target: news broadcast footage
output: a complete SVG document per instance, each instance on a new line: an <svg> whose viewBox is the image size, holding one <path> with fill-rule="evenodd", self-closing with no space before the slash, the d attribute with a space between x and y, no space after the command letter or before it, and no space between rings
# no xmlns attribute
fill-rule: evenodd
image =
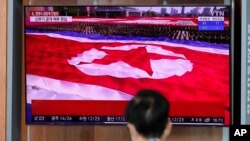
<svg viewBox="0 0 250 141"><path fill-rule="evenodd" d="M26 98L26 124L126 124L124 113L127 104L140 89L153 89L162 93L170 102L171 106L170 113L171 119L174 124L189 125L230 125L230 119L230 18L230 7L220 6L144 6L137 7L133 6L56 6L34 7L25 7L25 54Z"/></svg>

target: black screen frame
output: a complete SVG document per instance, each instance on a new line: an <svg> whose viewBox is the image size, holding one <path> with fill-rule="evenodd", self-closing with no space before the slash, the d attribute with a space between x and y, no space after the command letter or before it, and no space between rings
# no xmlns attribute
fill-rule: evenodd
<svg viewBox="0 0 250 141"><path fill-rule="evenodd" d="M232 40L236 40L234 41L234 45L233 47L237 44L238 45L237 39L238 40L237 36L232 37L232 30L236 30L235 29L238 24L235 24L233 28L232 25L232 18L233 10L231 5L219 4L189 4L170 4L166 5L25 5L23 9L24 9L24 50L24 60L23 64L25 67L24 73L25 77L25 121L27 125L124 125L125 123L111 124L95 122L87 123L57 122L27 122L27 103L26 105L27 100L26 81L26 66L25 62L26 56L26 41L25 34L26 21L25 23L26 17L26 8L33 7L52 7L56 6L61 7L61 6L65 7L69 7L90 6L109 6L114 7L118 6L139 7L163 7L161 6L168 7L195 6L200 7L223 6L228 7L229 11L230 9L229 16L229 34L230 40L229 47L230 45L229 54L229 58L230 66L229 64L230 70L229 68L230 80L230 110L229 108L230 114L230 120L229 125L221 125L191 124L173 124L176 126L207 126L224 127L228 127L232 124L236 123L237 125L239 118L237 113L237 115L233 114L239 110L236 110L240 104L236 104L239 102L234 102L234 99L241 99L237 95L233 94L239 91L234 87L239 87L238 86L234 86L240 82L237 77L238 70L236 70L235 67L241 65L235 62L240 61L235 59L239 57L237 57L239 52L239 50L235 50L235 48L232 48ZM232 56L233 52L234 52L235 56ZM232 72L232 68L234 68L234 72ZM234 61L234 66L232 64ZM236 67L236 68L240 68L241 67ZM238 18L240 17L234 16ZM234 82L237 81L237 83Z"/></svg>

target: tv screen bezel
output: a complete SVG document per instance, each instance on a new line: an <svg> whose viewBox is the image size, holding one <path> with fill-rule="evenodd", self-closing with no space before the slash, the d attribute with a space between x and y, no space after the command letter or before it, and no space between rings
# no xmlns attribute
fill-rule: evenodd
<svg viewBox="0 0 250 141"><path fill-rule="evenodd" d="M229 71L230 77L229 75L230 85L230 103L229 101L230 107L229 111L230 117L229 125L224 125L226 124L220 125L200 124L174 124L172 125L179 126L207 126L224 127L228 127L232 124L234 123L233 120L233 111L234 113L233 106L234 108L233 101L234 93L233 89L234 85L233 76L234 78L233 70L233 66L235 59L233 55L235 49L233 44L232 43L234 40L232 34L233 31L234 33L234 21L232 21L232 16L234 11L232 5L222 4L175 4L170 4L166 5L24 5L24 18L23 22L24 22L23 26L24 32L23 34L24 38L24 46L23 48L24 58L22 63L25 69L24 70L23 74L25 78L24 82L25 102L25 121L26 125L123 125L127 123L110 123L110 124L98 122L45 122L28 122L27 119L27 101L26 80L26 62L25 64L26 56L26 35L25 31L26 23L26 8L35 7L69 7L90 6L109 6L114 7L118 6L139 7L163 7L161 6L170 7L192 6L199 7L224 6L229 8L229 36L230 40L229 47Z"/></svg>

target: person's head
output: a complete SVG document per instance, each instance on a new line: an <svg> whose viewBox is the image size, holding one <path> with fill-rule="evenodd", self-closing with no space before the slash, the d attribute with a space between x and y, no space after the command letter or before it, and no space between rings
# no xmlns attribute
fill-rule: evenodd
<svg viewBox="0 0 250 141"><path fill-rule="evenodd" d="M144 140L152 138L158 138L162 140L163 141L169 134L171 130L171 122L169 119L169 112L170 106L168 100L158 92L153 90L140 90L136 95L128 104L126 111L125 110L125 115L128 122L128 126L132 140Z"/></svg>

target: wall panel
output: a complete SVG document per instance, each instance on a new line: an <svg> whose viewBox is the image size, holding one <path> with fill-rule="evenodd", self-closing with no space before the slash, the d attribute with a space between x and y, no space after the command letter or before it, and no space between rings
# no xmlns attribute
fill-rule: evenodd
<svg viewBox="0 0 250 141"><path fill-rule="evenodd" d="M129 131L128 133L128 128L124 125L122 126L96 126L95 129L95 141L119 141L117 140L122 141L128 141L130 140Z"/></svg>
<svg viewBox="0 0 250 141"><path fill-rule="evenodd" d="M224 4L224 0L167 0L168 2L168 4Z"/></svg>
<svg viewBox="0 0 250 141"><path fill-rule="evenodd" d="M31 126L29 130L30 130L30 140L33 141L80 141L84 140L93 141L94 139L94 126L61 126L59 125L55 126L51 125L53 126Z"/></svg>
<svg viewBox="0 0 250 141"><path fill-rule="evenodd" d="M1 7L0 12L0 83L1 81L0 88L0 141L5 141L6 137L6 109L7 91L7 51L7 0L1 0L0 3Z"/></svg>
<svg viewBox="0 0 250 141"><path fill-rule="evenodd" d="M51 5L49 4L54 5L52 4L56 5L55 4L57 5L68 4L70 5L71 4L77 4L77 0L25 0L23 1L27 6L28 4L33 5Z"/></svg>
<svg viewBox="0 0 250 141"><path fill-rule="evenodd" d="M26 141L28 137L32 141L118 141L116 140L123 141L130 141L129 133L126 126L102 126L98 125L94 126L61 126L45 125L41 126L37 125L33 125L28 127L23 123L22 128L22 141ZM222 128L206 127L188 127L174 126L173 131L170 137L169 136L169 141L201 141L199 140L206 141L222 141ZM105 5L108 4L116 4L114 5L123 4L128 4L126 5L135 4L143 5L150 4L160 4L163 2L160 0L99 0L99 4ZM32 0L31 5L42 4L89 4L94 3L90 0L74 0L70 1L66 0ZM178 1L170 0L167 2L172 3L200 3L206 1L196 0L189 0ZM219 3L223 4L223 0L208 0L207 3ZM29 4L28 0L24 0L24 4ZM24 117L24 111L23 113L23 119Z"/></svg>
<svg viewBox="0 0 250 141"><path fill-rule="evenodd" d="M99 4L104 5L110 4L113 5L117 5L121 4L122 6L122 4L131 5L135 4L140 5L148 5L153 4L153 5L157 4L161 4L163 2L160 0L99 0Z"/></svg>
<svg viewBox="0 0 250 141"><path fill-rule="evenodd" d="M222 141L222 128L220 127L197 127L179 126L174 126L171 134L168 139L168 141Z"/></svg>

